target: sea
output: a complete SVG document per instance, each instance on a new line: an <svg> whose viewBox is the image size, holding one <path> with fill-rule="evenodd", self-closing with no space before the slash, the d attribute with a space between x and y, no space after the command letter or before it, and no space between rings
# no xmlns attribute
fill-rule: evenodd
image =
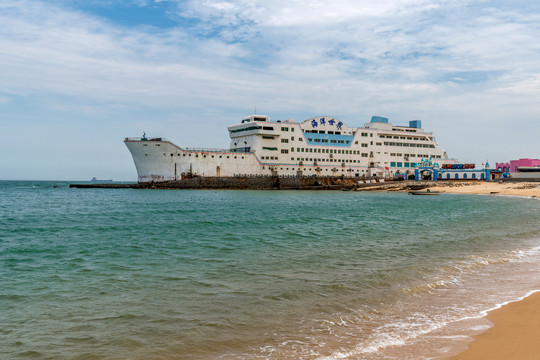
<svg viewBox="0 0 540 360"><path fill-rule="evenodd" d="M411 196L405 193L336 191L75 189L61 181L0 181L0 359L232 359L445 359L465 348L473 335L491 326L485 316L488 311L524 297L540 288L540 200L531 198L471 195Z"/></svg>

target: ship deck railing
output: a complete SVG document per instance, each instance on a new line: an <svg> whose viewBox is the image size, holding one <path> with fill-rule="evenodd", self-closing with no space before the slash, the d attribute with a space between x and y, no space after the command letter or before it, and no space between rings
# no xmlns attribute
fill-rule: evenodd
<svg viewBox="0 0 540 360"><path fill-rule="evenodd" d="M214 148L205 148L185 147L180 147L180 149L185 151L202 152L206 152L235 153L253 153L252 151L248 151L244 149L234 149Z"/></svg>
<svg viewBox="0 0 540 360"><path fill-rule="evenodd" d="M220 153L241 153L245 154L250 153L254 153L251 151L246 148L233 149L223 148L211 148L189 147L182 147L178 146L179 149L185 151L197 152ZM164 142L168 142L173 143L166 138L162 137L154 138L130 137L126 137L124 141L133 141Z"/></svg>
<svg viewBox="0 0 540 360"><path fill-rule="evenodd" d="M166 138L162 137L149 138L143 137L127 137L126 136L125 141L156 141L165 142L169 142L171 141Z"/></svg>

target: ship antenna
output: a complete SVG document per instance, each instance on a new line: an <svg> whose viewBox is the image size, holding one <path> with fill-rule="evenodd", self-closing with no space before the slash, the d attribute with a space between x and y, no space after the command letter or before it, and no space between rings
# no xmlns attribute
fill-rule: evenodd
<svg viewBox="0 0 540 360"><path fill-rule="evenodd" d="M254 113L256 116L256 105L254 108Z"/></svg>

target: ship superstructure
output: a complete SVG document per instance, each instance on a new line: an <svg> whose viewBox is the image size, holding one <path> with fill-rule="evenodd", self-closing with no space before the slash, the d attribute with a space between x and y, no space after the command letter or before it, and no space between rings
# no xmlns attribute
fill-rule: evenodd
<svg viewBox="0 0 540 360"><path fill-rule="evenodd" d="M415 166L422 161L428 159L440 165L458 163L453 159L449 159L444 151L440 149L432 133L423 131L420 120L410 121L408 126L398 126L390 124L387 118L375 116L363 127L353 128L332 117L324 116L311 118L298 123L293 120L271 121L267 115L252 115L242 118L241 123L227 127L231 140L230 149L187 148L178 146L164 138L126 138L125 143L132 155L137 170L139 182L150 182L173 181L192 176L215 177L244 176L266 176L369 177L383 177L398 174L413 174Z"/></svg>

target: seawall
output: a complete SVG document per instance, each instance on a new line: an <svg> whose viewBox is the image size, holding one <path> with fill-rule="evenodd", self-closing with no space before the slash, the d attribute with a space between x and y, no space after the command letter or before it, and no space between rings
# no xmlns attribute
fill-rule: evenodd
<svg viewBox="0 0 540 360"><path fill-rule="evenodd" d="M307 177L195 177L178 181L160 182L136 183L126 184L126 183L78 184L69 184L73 188L122 188L145 189L251 189L255 190L262 189L277 189L284 190L288 189L309 190L326 190L331 189L336 190L345 189L350 190L358 188L387 187L392 184L402 186L408 183L403 181L386 183L367 180L346 178L337 178L327 177L323 178ZM410 182L417 185L417 182Z"/></svg>

